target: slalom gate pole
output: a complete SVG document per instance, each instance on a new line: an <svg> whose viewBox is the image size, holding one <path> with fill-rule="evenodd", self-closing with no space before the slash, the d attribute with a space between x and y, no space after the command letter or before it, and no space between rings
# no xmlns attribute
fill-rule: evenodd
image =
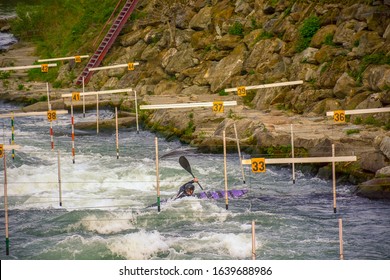
<svg viewBox="0 0 390 280"><path fill-rule="evenodd" d="M14 139L15 141L14 132L14 114L12 111L11 122L11 129L12 133L11 138L11 145L14 145ZM14 161L15 157L15 149L12 149L12 158Z"/></svg>
<svg viewBox="0 0 390 280"><path fill-rule="evenodd" d="M6 158L6 154L4 150L3 154L4 168L4 200L5 218L5 227L6 255L9 255L9 231L8 227L9 227L8 208L8 201L7 182L7 175Z"/></svg>
<svg viewBox="0 0 390 280"><path fill-rule="evenodd" d="M239 158L241 170L243 182L244 185L245 183L245 177L242 161L240 147L238 135L236 127L236 126L235 122L233 125L234 127L235 135L236 139L237 147Z"/></svg>
<svg viewBox="0 0 390 280"><path fill-rule="evenodd" d="M97 134L99 134L99 94L96 94L96 112L97 110L96 114L97 128Z"/></svg>
<svg viewBox="0 0 390 280"><path fill-rule="evenodd" d="M137 94L135 90L134 89L135 97L135 104L136 118L136 122L137 134L139 133L139 129L138 114L138 109Z"/></svg>
<svg viewBox="0 0 390 280"><path fill-rule="evenodd" d="M159 213L161 209L161 207L160 202L161 204L160 195L160 188L159 171L159 161L158 144L158 139L159 138L155 137L155 141L156 157L156 177L157 195L157 209Z"/></svg>
<svg viewBox="0 0 390 280"><path fill-rule="evenodd" d="M340 260L344 260L343 245L343 229L342 220L343 219L339 218L339 236L340 252Z"/></svg>
<svg viewBox="0 0 390 280"><path fill-rule="evenodd" d="M292 158L294 158L294 143L293 130L293 126L291 123L291 148ZM295 163L292 163L292 170L293 184L295 184Z"/></svg>
<svg viewBox="0 0 390 280"><path fill-rule="evenodd" d="M51 144L51 148L53 152L54 149L54 140L53 125L51 120L50 123L50 132ZM46 83L47 87L47 94L48 106L48 110L51 111L50 96L49 83Z"/></svg>
<svg viewBox="0 0 390 280"><path fill-rule="evenodd" d="M119 159L119 143L118 128L118 116L117 107L115 107L115 117L116 133L116 149L117 159Z"/></svg>
<svg viewBox="0 0 390 280"><path fill-rule="evenodd" d="M71 100L71 129L72 149L72 153L73 165L75 162L75 140L74 125L74 121L73 104L73 97Z"/></svg>
<svg viewBox="0 0 390 280"><path fill-rule="evenodd" d="M252 224L252 260L255 260L256 258L256 248L255 233L255 222L253 219Z"/></svg>
<svg viewBox="0 0 390 280"><path fill-rule="evenodd" d="M85 97L84 95L82 96L83 98L83 118L85 118ZM82 77L82 85L83 93L85 92L85 83L84 81L85 77Z"/></svg>
<svg viewBox="0 0 390 280"><path fill-rule="evenodd" d="M62 206L62 188L61 175L61 171L60 154L60 150L58 150L58 176L59 192L59 206L63 207Z"/></svg>
<svg viewBox="0 0 390 280"><path fill-rule="evenodd" d="M227 171L226 148L226 144L225 129L223 132L223 141L224 159L224 174L225 192L225 205L227 211L228 209L228 196L227 179Z"/></svg>
<svg viewBox="0 0 390 280"><path fill-rule="evenodd" d="M332 178L333 196L333 203L334 213L336 213L337 212L336 207L336 176L335 165L335 161L332 161ZM335 157L335 147L333 143L332 146L332 157Z"/></svg>

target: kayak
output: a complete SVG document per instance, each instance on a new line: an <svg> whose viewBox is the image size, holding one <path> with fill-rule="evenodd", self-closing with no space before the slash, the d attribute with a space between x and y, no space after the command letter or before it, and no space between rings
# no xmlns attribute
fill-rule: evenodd
<svg viewBox="0 0 390 280"><path fill-rule="evenodd" d="M201 199L207 199L205 198L212 199L221 199L225 198L225 190L219 190L217 191L207 191L195 194L195 196ZM249 191L245 189L240 189L236 190L234 189L232 190L228 190L227 193L229 198L236 198L240 197L244 195Z"/></svg>
<svg viewBox="0 0 390 280"><path fill-rule="evenodd" d="M218 190L216 191L203 191L194 195L194 197L196 197L200 199L210 199L214 200L223 199L225 198L225 190ZM228 190L227 193L229 198L233 198L233 199L241 197L245 195L248 191L249 190L243 189L234 189L232 190ZM164 199L160 201L160 204L165 203L175 199L169 198L171 199ZM153 207L157 207L157 202L153 204L148 206L147 208Z"/></svg>

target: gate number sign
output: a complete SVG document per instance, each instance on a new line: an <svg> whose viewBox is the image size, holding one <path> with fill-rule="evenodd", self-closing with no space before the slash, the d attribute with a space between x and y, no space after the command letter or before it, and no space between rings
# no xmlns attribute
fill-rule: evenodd
<svg viewBox="0 0 390 280"><path fill-rule="evenodd" d="M238 96L246 96L246 90L245 86L241 86L237 88L237 92Z"/></svg>
<svg viewBox="0 0 390 280"><path fill-rule="evenodd" d="M55 110L51 110L47 112L47 118L49 122L54 121L58 118L56 116L56 112Z"/></svg>
<svg viewBox="0 0 390 280"><path fill-rule="evenodd" d="M72 92L72 100L75 101L79 101L80 99L80 93L78 92Z"/></svg>
<svg viewBox="0 0 390 280"><path fill-rule="evenodd" d="M224 105L222 101L214 101L213 104L213 112L218 113L223 113L224 111Z"/></svg>
<svg viewBox="0 0 390 280"><path fill-rule="evenodd" d="M264 172L266 171L265 158L252 158L251 161L252 172L257 173Z"/></svg>
<svg viewBox="0 0 390 280"><path fill-rule="evenodd" d="M346 119L345 116L345 111L343 110L336 110L338 111L334 111L333 117L335 122L340 123L344 123Z"/></svg>

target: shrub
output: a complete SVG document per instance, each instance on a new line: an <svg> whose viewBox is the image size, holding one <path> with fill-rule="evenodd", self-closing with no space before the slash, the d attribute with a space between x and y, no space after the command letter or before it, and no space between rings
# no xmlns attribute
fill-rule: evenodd
<svg viewBox="0 0 390 280"><path fill-rule="evenodd" d="M320 29L320 19L316 16L312 16L304 20L300 28L299 29L299 40L296 49L299 53L308 47L314 34Z"/></svg>
<svg viewBox="0 0 390 280"><path fill-rule="evenodd" d="M229 29L229 34L233 35L237 35L242 36L243 34L243 25L239 22L236 21Z"/></svg>

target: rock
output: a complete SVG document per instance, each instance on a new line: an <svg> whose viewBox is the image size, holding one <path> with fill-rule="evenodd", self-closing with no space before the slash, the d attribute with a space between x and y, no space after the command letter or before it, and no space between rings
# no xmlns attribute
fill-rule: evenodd
<svg viewBox="0 0 390 280"><path fill-rule="evenodd" d="M179 83L175 81L167 80L162 80L155 86L154 90L154 94L159 95L175 95L180 93L182 89L182 85Z"/></svg>
<svg viewBox="0 0 390 280"><path fill-rule="evenodd" d="M337 29L337 26L335 25L327 25L322 27L316 32L311 41L310 46L315 48L319 48L323 45L327 38L333 38L334 35Z"/></svg>
<svg viewBox="0 0 390 280"><path fill-rule="evenodd" d="M387 28L386 28L384 33L383 36L383 38L387 41L385 42L389 42L390 40L390 24L388 24Z"/></svg>
<svg viewBox="0 0 390 280"><path fill-rule="evenodd" d="M223 36L222 37L222 38L217 41L216 44L217 47L222 50L229 50L234 49L241 40L242 39L241 37L236 35L227 34Z"/></svg>
<svg viewBox="0 0 390 280"><path fill-rule="evenodd" d="M260 63L265 64L269 61L269 56L270 56L275 53L279 53L282 50L284 42L279 39L268 39L264 40L261 40L257 43L256 44L251 52L245 62L245 66L246 70L257 68Z"/></svg>
<svg viewBox="0 0 390 280"><path fill-rule="evenodd" d="M344 49L335 47L336 46L323 45L321 48L321 49L314 53L314 57L317 62L318 63L322 63L332 61L335 57L343 55L347 54L346 53L346 51Z"/></svg>
<svg viewBox="0 0 390 280"><path fill-rule="evenodd" d="M383 103L385 105L389 105L390 103L390 90L386 90L388 91L382 91L379 98L380 98L381 103Z"/></svg>
<svg viewBox="0 0 390 280"><path fill-rule="evenodd" d="M364 71L363 76L363 85L374 91L380 91L390 87L390 65L371 65Z"/></svg>
<svg viewBox="0 0 390 280"><path fill-rule="evenodd" d="M358 186L356 193L359 197L360 196L372 199L390 199L390 177L386 177L388 178L376 178L365 182L359 185Z"/></svg>
<svg viewBox="0 0 390 280"><path fill-rule="evenodd" d="M165 70L168 74L172 75L176 73L180 73L186 69L190 68L196 65L198 61L197 60L195 56L195 54L192 48L188 48L182 51L179 51L172 55L169 60L165 69Z"/></svg>
<svg viewBox="0 0 390 280"><path fill-rule="evenodd" d="M332 90L335 86L337 81L342 74L348 70L348 65L346 57L340 56L336 56L330 64L330 62L326 62L321 65L318 70L318 78L317 85L321 87L322 88L332 88Z"/></svg>
<svg viewBox="0 0 390 280"><path fill-rule="evenodd" d="M344 72L336 82L336 84L334 88L333 87L333 92L336 97L340 99L344 99L345 97L349 95L353 95L353 91L356 85L356 83L354 79L347 74L349 73Z"/></svg>
<svg viewBox="0 0 390 280"><path fill-rule="evenodd" d="M377 151L374 152L364 153L360 155L359 161L360 165L363 169L374 173L386 166L387 166L386 159L386 157L381 152Z"/></svg>
<svg viewBox="0 0 390 280"><path fill-rule="evenodd" d="M385 166L387 167L384 167L380 169L375 173L375 177L377 178L390 177L390 166Z"/></svg>
<svg viewBox="0 0 390 280"><path fill-rule="evenodd" d="M382 141L380 145L380 149L383 154L390 160L390 137L386 136Z"/></svg>
<svg viewBox="0 0 390 280"><path fill-rule="evenodd" d="M359 32L363 30L367 27L367 24L353 19L351 19L340 24L335 32L333 40L334 43L339 44L348 49L352 48L356 40L356 36L355 35Z"/></svg>
<svg viewBox="0 0 390 280"><path fill-rule="evenodd" d="M190 20L189 24L189 28L190 28L197 31L206 30L207 30L211 27L211 23L212 7L209 7L207 6L203 8Z"/></svg>
<svg viewBox="0 0 390 280"><path fill-rule="evenodd" d="M121 37L119 41L120 41L120 43L123 47L127 47L135 45L138 41L145 37L146 34L151 31L149 30L153 27L149 26L143 29L139 29L132 32L126 34Z"/></svg>
<svg viewBox="0 0 390 280"><path fill-rule="evenodd" d="M231 77L241 73L241 72L246 55L246 48L244 44L240 44L232 51L230 55L224 58L213 67L211 68L207 79L210 84L210 88L212 92L216 92L227 87L229 84L229 80Z"/></svg>
<svg viewBox="0 0 390 280"><path fill-rule="evenodd" d="M362 57L368 54L370 54L379 49L384 45L384 39L376 32L370 31L363 31L359 33L355 39L359 38L359 43L357 47L352 49L354 50L353 51L357 56Z"/></svg>

